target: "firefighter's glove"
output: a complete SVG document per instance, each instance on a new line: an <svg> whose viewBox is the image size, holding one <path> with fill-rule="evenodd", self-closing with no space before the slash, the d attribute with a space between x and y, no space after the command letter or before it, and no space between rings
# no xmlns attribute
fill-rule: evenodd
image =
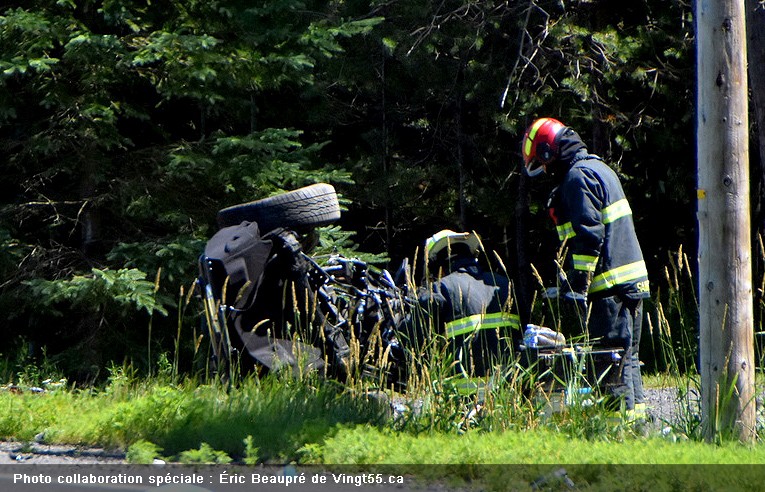
<svg viewBox="0 0 765 492"><path fill-rule="evenodd" d="M587 271L579 270L572 270L566 273L566 277L562 284L562 290L585 294L588 292L592 277L592 273Z"/></svg>
<svg viewBox="0 0 765 492"><path fill-rule="evenodd" d="M565 301L573 303L586 303L587 299L586 294L570 291L565 291L561 292L561 289L557 287L552 287L545 289L542 295L543 298L552 300L557 299L562 299Z"/></svg>
<svg viewBox="0 0 765 492"><path fill-rule="evenodd" d="M584 318L584 316L587 311L587 295L582 293L571 291L567 291L562 294L561 297L566 303L575 307L577 312L580 317Z"/></svg>
<svg viewBox="0 0 765 492"><path fill-rule="evenodd" d="M578 292L568 291L563 293L561 297L565 301L576 304L586 304L587 300L587 295Z"/></svg>
<svg viewBox="0 0 765 492"><path fill-rule="evenodd" d="M546 299L558 299L560 294L560 289L557 287L549 287L543 292L542 297Z"/></svg>
<svg viewBox="0 0 765 492"><path fill-rule="evenodd" d="M562 297L564 301L566 301L578 304L583 304L587 302L587 294L583 294L580 292L575 292L569 291L563 293Z"/></svg>

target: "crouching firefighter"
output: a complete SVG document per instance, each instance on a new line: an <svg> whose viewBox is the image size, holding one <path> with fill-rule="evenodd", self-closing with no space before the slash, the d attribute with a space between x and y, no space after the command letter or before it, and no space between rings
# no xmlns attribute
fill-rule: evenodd
<svg viewBox="0 0 765 492"><path fill-rule="evenodd" d="M485 383L501 376L501 369L511 365L521 338L518 316L510 314L510 283L507 277L498 273L484 270L477 259L482 249L480 238L475 232L454 232L450 230L443 230L425 240L425 249L430 280L420 293L419 298L420 303L432 317L432 327L447 340L450 362L456 372L455 376L460 392L467 394L479 392L485 388Z"/></svg>
<svg viewBox="0 0 765 492"><path fill-rule="evenodd" d="M592 340L608 347L624 349L619 380L611 392L623 400L627 410L642 414L645 410L644 397L638 352L642 325L642 300L650 295L646 266L635 231L631 209L616 173L597 156L590 154L577 132L552 118L541 118L532 123L526 133L521 147L527 176L537 176L543 173L551 176L554 186L548 201L548 212L555 224L559 239L568 250L559 289L548 289L548 297L558 297L574 308Z"/></svg>

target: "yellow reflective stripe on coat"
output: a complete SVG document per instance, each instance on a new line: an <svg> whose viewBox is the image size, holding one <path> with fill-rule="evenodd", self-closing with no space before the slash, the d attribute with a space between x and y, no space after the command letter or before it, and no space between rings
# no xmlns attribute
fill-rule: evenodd
<svg viewBox="0 0 765 492"><path fill-rule="evenodd" d="M623 217L630 216L632 212L627 199L622 199L615 202L601 210L603 224L609 224ZM576 234L574 230L571 221L556 227L558 235L560 241L573 238Z"/></svg>
<svg viewBox="0 0 765 492"><path fill-rule="evenodd" d="M646 263L643 260L621 266L595 276L588 291L592 293L608 289L617 285L642 278L647 277Z"/></svg>
<svg viewBox="0 0 765 492"><path fill-rule="evenodd" d="M520 328L520 322L519 316L500 312L498 313L477 314L457 319L445 324L446 334L446 338L453 338L460 335L484 329L491 329L508 327L511 328Z"/></svg>
<svg viewBox="0 0 765 492"><path fill-rule="evenodd" d="M590 272L594 272L597 265L598 257L589 255L581 255L576 254L572 255L573 265L574 269L584 271Z"/></svg>
<svg viewBox="0 0 765 492"><path fill-rule="evenodd" d="M567 223L560 225L556 227L559 239L561 241L575 237L575 232L573 226L571 222L567 222Z"/></svg>
<svg viewBox="0 0 765 492"><path fill-rule="evenodd" d="M601 211L603 218L603 223L608 224L618 219L633 214L626 198L617 201L606 207Z"/></svg>

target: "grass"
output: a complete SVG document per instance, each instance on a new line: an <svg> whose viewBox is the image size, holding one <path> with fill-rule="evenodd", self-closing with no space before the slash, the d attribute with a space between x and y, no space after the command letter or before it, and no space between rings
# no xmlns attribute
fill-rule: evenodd
<svg viewBox="0 0 765 492"><path fill-rule="evenodd" d="M659 437L627 439L618 441L572 439L565 434L546 428L520 432L512 431L493 434L474 433L462 436L451 434L408 435L366 426L342 429L324 443L322 450L323 459L328 463L366 464L370 463L391 464L626 464L718 464L722 463L761 464L765 458L765 449L761 446L750 447L731 442L717 447L694 441L675 442Z"/></svg>
<svg viewBox="0 0 765 492"><path fill-rule="evenodd" d="M300 381L279 378L247 379L230 391L220 384L202 384L193 380L170 382L156 379L130 379L118 370L104 390L63 388L42 393L0 391L0 437L25 442L43 434L46 443L93 445L126 450L135 463L158 457L184 462L225 462L229 458L238 462L379 464L472 463L580 463L634 464L639 463L761 463L765 458L765 446L744 447L731 442L716 446L686 439L678 429L646 436L638 428L609 420L596 409L572 407L569 412L547 420L529 409L524 420L512 412L502 413L508 395L500 389L495 401L486 403L492 413L474 418L473 425L465 425L465 415L455 418L450 430L428 426L438 408L395 420L390 418L387 405L360 392L353 392L331 381L305 379ZM469 399L461 400L465 413L474 407ZM650 381L663 382L665 377L655 376ZM450 413L459 406L453 401Z"/></svg>
<svg viewBox="0 0 765 492"><path fill-rule="evenodd" d="M234 387L214 382L209 383L160 371L150 378L138 378L128 366L113 368L109 383L101 389L60 386L37 394L22 386L21 392L0 391L0 437L28 443L42 434L46 443L93 445L124 450L130 463L145 464L159 460L193 464L291 464L300 472L324 468L348 473L405 475L430 486L435 482L465 490L564 490L568 487L556 481L563 469L579 490L625 490L624 476L629 476L629 490L761 490L759 466L737 467L735 475L716 473L717 468L686 465L713 464L757 465L765 461L765 446L746 446L733 442L713 444L687 438L682 429L644 434L639 427L609 420L595 407L572 406L568 412L545 419L530 399L523 400L512 385L500 387L487 398L484 414L468 418L475 402L444 391L431 393L421 412L411 411L393 420L386 405L368 395L362 387L309 377L296 380L271 376L261 379L246 378ZM679 383L676 375L661 374L645 378L648 386Z"/></svg>
<svg viewBox="0 0 765 492"><path fill-rule="evenodd" d="M46 442L66 444L93 445L125 450L138 443L151 443L171 457L190 450L200 450L200 442L239 458L253 458L252 453L257 446L259 461L298 460L302 446L320 441L333 432L338 425L382 423L385 413L380 405L338 390L334 382L316 384L312 381L293 381L268 378L262 381L247 379L232 391L219 384L201 384L193 380L175 383L160 382L155 378L138 381L127 381L114 377L111 383L102 391L69 389L40 393L25 391L18 393L6 391L0 392L0 438L28 441L42 434ZM249 438L249 447L244 441Z"/></svg>
<svg viewBox="0 0 765 492"><path fill-rule="evenodd" d="M765 461L765 446L744 446L734 442L703 443L697 416L685 409L679 422L660 430L623 422L594 405L576 402L561 414L544 415L545 402L528 391L538 383L538 374L509 363L500 384L483 399L478 413L475 398L460 394L451 381L451 367L445 356L443 339L433 334L424 347L416 347L416 365L406 398L386 390L399 406L411 406L391 419L388 403L371 395L379 394L380 386L362 379L341 383L312 376L297 379L286 377L245 378L232 385L179 374L178 351L171 357L160 353L151 377L138 377L132 365L111 368L106 386L82 388L54 383L42 384L42 379L60 380L54 366L25 364L7 360L0 365L2 376L15 382L21 393L9 386L0 391L0 438L28 442L41 439L49 443L98 446L125 451L131 463L149 463L157 459L193 463L270 463L378 465L446 464L456 477L466 470L453 465L493 464L556 465L561 463L584 466L577 479L589 479L586 465L689 464L756 464ZM679 251L667 273L667 290L656 295L647 309L648 333L643 345L653 350L658 362L653 374L645 378L646 387L678 387L687 392L697 389L698 378L692 370L695 347L690 333L696 328L692 305L681 295L683 282L692 280ZM537 469L522 476L525 484ZM487 490L502 490L501 485L488 486ZM30 390L40 385L45 391Z"/></svg>

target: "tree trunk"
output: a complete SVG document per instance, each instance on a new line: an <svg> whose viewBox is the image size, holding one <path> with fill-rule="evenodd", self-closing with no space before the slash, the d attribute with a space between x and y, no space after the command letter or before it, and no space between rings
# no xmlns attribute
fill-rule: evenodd
<svg viewBox="0 0 765 492"><path fill-rule="evenodd" d="M751 89L751 98L756 134L755 141L758 145L757 149L758 153L755 161L759 163L760 183L759 202L757 208L759 212L757 228L765 228L765 217L762 216L765 203L765 5L758 0L746 0L747 45L749 85Z"/></svg>
<svg viewBox="0 0 765 492"><path fill-rule="evenodd" d="M380 73L381 87L381 112L382 126L381 131L383 182L386 189L384 204L385 244L385 250L390 256L392 249L392 220L391 181L389 175L389 150L388 133L386 95L386 53L384 45L381 51Z"/></svg>
<svg viewBox="0 0 765 492"><path fill-rule="evenodd" d="M466 60L467 56L463 56L459 70L457 74L456 87L457 87L455 104L456 108L455 122L456 130L456 156L458 172L459 227L461 231L467 231L468 227L467 220L467 203L466 190L468 177L465 166L464 145L464 138L462 126L463 114L464 86L464 71L466 67Z"/></svg>
<svg viewBox="0 0 765 492"><path fill-rule="evenodd" d="M97 166L94 158L86 153L80 175L79 190L80 198L84 204L79 218L81 226L81 249L84 255L89 258L99 257L102 253L102 243L101 212L98 207L94 202L94 198L97 190L97 174L96 170Z"/></svg>
<svg viewBox="0 0 765 492"><path fill-rule="evenodd" d="M746 0L747 51L751 109L750 114L754 119L754 132L752 136L753 151L751 162L755 167L752 176L754 189L751 194L758 200L753 207L753 218L752 231L755 235L762 234L765 229L765 5L758 0ZM756 255L754 259L755 263L753 270L756 277L765 274L765 265L761 256ZM755 305L762 302L765 297L765 293L758 289L754 298Z"/></svg>
<svg viewBox="0 0 765 492"><path fill-rule="evenodd" d="M530 322L531 306L531 302L533 295L530 263L528 257L528 246L529 204L528 178L522 170L520 174L518 188L518 198L515 209L516 223L516 231L515 238L517 269L516 293L519 315L523 324Z"/></svg>
<svg viewBox="0 0 765 492"><path fill-rule="evenodd" d="M699 284L700 362L702 389L702 424L707 440L716 440L719 436L734 435L744 442L754 441L755 435L755 414L752 292L746 59L746 45L744 15L744 0L722 0L715 2L697 0L697 145L698 166Z"/></svg>

